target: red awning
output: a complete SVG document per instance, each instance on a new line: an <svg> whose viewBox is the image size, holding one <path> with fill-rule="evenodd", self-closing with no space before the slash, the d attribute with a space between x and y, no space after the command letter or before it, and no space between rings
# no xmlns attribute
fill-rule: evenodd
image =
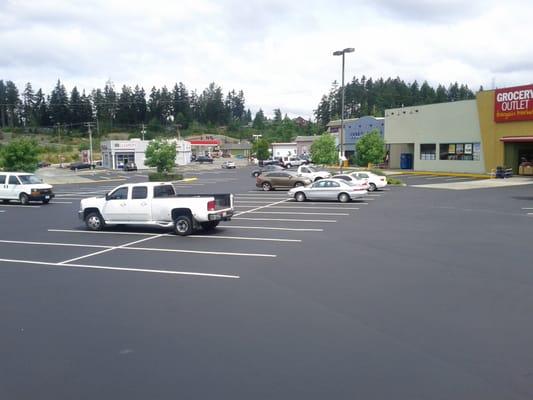
<svg viewBox="0 0 533 400"><path fill-rule="evenodd" d="M219 145L220 142L217 140L190 140L191 145L202 145L215 146Z"/></svg>
<svg viewBox="0 0 533 400"><path fill-rule="evenodd" d="M508 137L504 137L500 138L500 141L507 143L518 143L529 142L533 142L533 136L506 136Z"/></svg>

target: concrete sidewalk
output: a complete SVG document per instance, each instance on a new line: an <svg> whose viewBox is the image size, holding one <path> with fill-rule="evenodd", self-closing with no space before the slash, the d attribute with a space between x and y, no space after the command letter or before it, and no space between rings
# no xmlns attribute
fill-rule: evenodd
<svg viewBox="0 0 533 400"><path fill-rule="evenodd" d="M449 182L429 184L410 185L410 187L421 188L443 189L454 190L486 189L489 188L497 188L528 185L533 185L533 178L525 177L510 177L512 178L500 179L486 179L457 182Z"/></svg>

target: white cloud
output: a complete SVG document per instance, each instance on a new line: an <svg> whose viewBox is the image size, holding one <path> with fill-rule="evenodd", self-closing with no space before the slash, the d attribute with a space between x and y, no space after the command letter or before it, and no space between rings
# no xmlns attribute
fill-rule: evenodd
<svg viewBox="0 0 533 400"><path fill-rule="evenodd" d="M356 52L346 57L346 80L363 75L374 78L398 76L407 81L428 81L432 84L466 83L475 90L480 85L490 87L493 78L499 87L530 82L533 70L531 59L533 45L529 39L529 18L532 14L533 6L514 0L503 2L474 0L467 3L457 0L367 0L353 1L343 0L296 2L273 0L246 1L242 0L190 1L153 0L149 2L121 0L76 1L44 0L33 2L11 0L0 2L0 78L13 80L22 88L26 81L49 92L59 77L70 88L75 85L89 90L103 85L110 78L116 86L140 84L148 90L153 86L172 85L179 81L200 92L213 80L227 91L243 89L249 106L255 111L261 106L268 115L277 107L292 115L311 116L322 95L328 92L332 81L340 79L340 57L332 57L332 51L346 47L356 47Z"/></svg>

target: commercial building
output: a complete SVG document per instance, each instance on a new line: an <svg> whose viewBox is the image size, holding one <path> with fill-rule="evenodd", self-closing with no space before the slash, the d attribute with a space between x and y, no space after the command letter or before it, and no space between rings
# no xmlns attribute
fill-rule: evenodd
<svg viewBox="0 0 533 400"><path fill-rule="evenodd" d="M490 173L500 166L513 169L514 173L522 172L518 165L533 161L533 85L515 87L478 92L475 100L471 100L391 109L385 111L385 140L389 148L389 164L391 168L411 168L415 170L453 172Z"/></svg>
<svg viewBox="0 0 533 400"><path fill-rule="evenodd" d="M373 131L377 131L383 139L384 135L384 117L364 116L363 117L357 118L344 119L343 133L344 139L344 152L346 157L349 158L355 155L357 142L365 135ZM336 145L339 146L340 142L339 137L341 125L341 120L334 120L327 123L328 132L334 136L336 140Z"/></svg>
<svg viewBox="0 0 533 400"><path fill-rule="evenodd" d="M311 147L314 141L320 137L321 136L298 136L295 138L296 148L297 146L296 153L298 155L303 155L310 154L311 152Z"/></svg>
<svg viewBox="0 0 533 400"><path fill-rule="evenodd" d="M106 141L101 143L102 163L103 168L116 169L122 168L125 163L135 163L139 169L149 168L145 164L145 153L150 141L137 139L131 140L116 140ZM170 139L171 142L175 143L177 152L176 157L176 165L185 165L191 162L191 146L189 142L175 139Z"/></svg>

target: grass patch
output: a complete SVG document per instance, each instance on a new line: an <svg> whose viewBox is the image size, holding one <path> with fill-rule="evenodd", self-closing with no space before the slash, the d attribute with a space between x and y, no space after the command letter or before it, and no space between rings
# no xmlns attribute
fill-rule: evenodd
<svg viewBox="0 0 533 400"><path fill-rule="evenodd" d="M160 173L154 172L156 173L151 173L148 175L149 181L154 182L161 182L178 181L183 179L183 174L175 173L168 174L166 173Z"/></svg>
<svg viewBox="0 0 533 400"><path fill-rule="evenodd" d="M402 185L405 183L399 179L392 177L387 177L387 183L391 185Z"/></svg>

